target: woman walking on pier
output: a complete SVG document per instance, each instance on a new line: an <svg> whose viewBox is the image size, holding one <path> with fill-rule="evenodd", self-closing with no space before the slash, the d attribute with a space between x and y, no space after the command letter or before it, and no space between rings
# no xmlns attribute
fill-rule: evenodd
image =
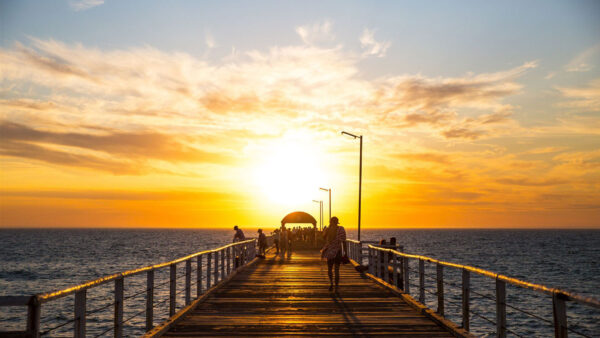
<svg viewBox="0 0 600 338"><path fill-rule="evenodd" d="M324 238L326 243L322 250L322 258L327 258L328 274L330 284L329 291L332 291L334 287L333 268L335 265L335 290L337 291L339 284L340 275L339 272L339 268L342 261L342 257L347 254L346 233L344 228L340 226L338 218L334 216L330 221L330 225L324 233Z"/></svg>

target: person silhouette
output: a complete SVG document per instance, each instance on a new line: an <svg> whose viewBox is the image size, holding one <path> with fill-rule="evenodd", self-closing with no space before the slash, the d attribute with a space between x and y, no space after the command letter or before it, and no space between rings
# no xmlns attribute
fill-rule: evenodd
<svg viewBox="0 0 600 338"><path fill-rule="evenodd" d="M330 224L324 234L325 243L326 243L322 250L322 258L327 259L328 275L330 283L329 290L331 292L334 288L334 275L332 270L335 270L335 291L337 292L339 286L340 274L339 270L342 259L343 256L347 255L346 231L343 226L339 226L339 219L335 216L330 219Z"/></svg>

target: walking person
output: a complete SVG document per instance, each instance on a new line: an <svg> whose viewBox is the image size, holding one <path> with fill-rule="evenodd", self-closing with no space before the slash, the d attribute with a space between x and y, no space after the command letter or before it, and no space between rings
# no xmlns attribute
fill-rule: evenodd
<svg viewBox="0 0 600 338"><path fill-rule="evenodd" d="M243 259L242 255L244 255L244 252L239 252L239 248L235 246L234 247L234 254L235 258L234 263L234 268L237 268L236 269L240 266ZM232 241L235 243L237 242L244 241L245 237L243 232L236 224L233 229L234 229L235 233Z"/></svg>
<svg viewBox="0 0 600 338"><path fill-rule="evenodd" d="M342 257L347 255L347 251L346 234L345 230L341 225L340 227L338 218L334 216L330 219L330 224L324 234L325 244L322 250L322 258L327 259L328 275L330 283L329 291L334 290L334 279L335 281L335 290L337 293L338 289L340 276L339 269L342 262ZM335 280L334 277L334 270L335 272Z"/></svg>
<svg viewBox="0 0 600 338"><path fill-rule="evenodd" d="M258 229L259 236L258 237L259 255L261 258L265 258L265 256L267 245L267 240L266 236L263 232L262 229Z"/></svg>

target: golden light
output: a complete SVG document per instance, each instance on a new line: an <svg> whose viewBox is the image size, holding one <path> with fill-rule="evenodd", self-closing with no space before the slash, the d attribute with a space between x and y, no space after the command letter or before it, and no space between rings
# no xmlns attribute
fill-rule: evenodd
<svg viewBox="0 0 600 338"><path fill-rule="evenodd" d="M291 208L311 202L319 193L318 189L320 184L327 184L328 180L323 164L325 158L320 146L307 136L297 135L293 137L285 137L273 141L263 147L259 156L261 160L256 163L254 169L254 183L256 187L270 202Z"/></svg>

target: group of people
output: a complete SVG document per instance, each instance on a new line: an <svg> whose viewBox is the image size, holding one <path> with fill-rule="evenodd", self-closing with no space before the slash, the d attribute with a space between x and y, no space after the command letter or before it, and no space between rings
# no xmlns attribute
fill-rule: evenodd
<svg viewBox="0 0 600 338"><path fill-rule="evenodd" d="M347 253L346 234L345 228L339 225L339 220L336 216L330 218L330 225L323 232L323 237L325 244L321 250L321 257L327 261L328 275L330 283L329 291L337 291L340 279L340 265L344 262L348 261ZM281 229L276 229L273 233L276 250L276 255L280 255L284 257L286 253L290 257L294 241L302 241L311 242L315 237L315 229L302 229L298 227L291 229L287 229L283 224ZM258 239L259 255L264 257L267 246L267 239L262 229L258 229ZM233 242L243 241L245 238L243 231L236 225L234 228L235 233L233 238Z"/></svg>

